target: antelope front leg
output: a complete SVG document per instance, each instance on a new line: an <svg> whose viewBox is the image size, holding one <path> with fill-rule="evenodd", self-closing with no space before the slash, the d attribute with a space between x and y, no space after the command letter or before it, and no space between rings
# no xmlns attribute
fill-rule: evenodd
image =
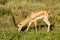
<svg viewBox="0 0 60 40"><path fill-rule="evenodd" d="M37 31L37 25L36 20L34 21L35 27L36 33Z"/></svg>
<svg viewBox="0 0 60 40"><path fill-rule="evenodd" d="M29 22L28 26L26 30L27 32L32 22Z"/></svg>

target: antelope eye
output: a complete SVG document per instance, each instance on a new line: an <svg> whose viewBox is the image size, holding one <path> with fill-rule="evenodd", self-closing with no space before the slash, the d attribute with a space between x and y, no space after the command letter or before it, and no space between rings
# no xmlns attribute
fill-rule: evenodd
<svg viewBox="0 0 60 40"><path fill-rule="evenodd" d="M23 24L18 24L21 25Z"/></svg>
<svg viewBox="0 0 60 40"><path fill-rule="evenodd" d="M20 23L19 25L21 25Z"/></svg>

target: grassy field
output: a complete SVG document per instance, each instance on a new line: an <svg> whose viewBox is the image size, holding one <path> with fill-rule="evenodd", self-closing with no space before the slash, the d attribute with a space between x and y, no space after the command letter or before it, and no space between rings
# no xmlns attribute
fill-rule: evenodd
<svg viewBox="0 0 60 40"><path fill-rule="evenodd" d="M0 0L0 40L60 40L60 0ZM27 27L28 23L26 26L24 26L21 32L18 32L17 29L18 28L17 25L19 22L20 21L25 19L30 13L31 12L37 10L41 10L42 8L42 10L46 9L50 11L49 20L51 24L51 32L48 33L47 31L47 27L46 23L43 23L45 22L41 20L37 20L38 26L38 32L35 32L34 25L30 25L32 26L30 27L28 32L25 31L25 27Z"/></svg>
<svg viewBox="0 0 60 40"><path fill-rule="evenodd" d="M17 28L12 27L6 28L8 27L4 28L1 28L0 31L0 40L60 40L60 29L55 29L49 33L47 32L45 31L47 30L44 31L40 29L39 28L38 32L35 32L35 30L27 31L29 32L23 31L19 32L15 29Z"/></svg>

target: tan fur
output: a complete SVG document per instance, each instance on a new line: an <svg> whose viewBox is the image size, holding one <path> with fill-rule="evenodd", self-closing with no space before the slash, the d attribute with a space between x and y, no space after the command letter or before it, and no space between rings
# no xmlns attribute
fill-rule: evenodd
<svg viewBox="0 0 60 40"><path fill-rule="evenodd" d="M48 14L49 14L47 10L41 10L39 11L31 12L24 21L21 21L18 25L19 29L18 27L18 31L21 31L22 27L28 23L30 24L28 26L26 30L27 32L32 22L34 22L36 30L37 31L36 25L37 26L36 20L41 18L45 21L48 26L48 30L47 30L49 33L50 29L50 23L48 19Z"/></svg>

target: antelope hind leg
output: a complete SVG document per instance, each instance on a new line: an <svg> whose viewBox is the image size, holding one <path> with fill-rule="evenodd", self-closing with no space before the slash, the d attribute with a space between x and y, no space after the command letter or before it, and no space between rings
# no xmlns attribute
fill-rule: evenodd
<svg viewBox="0 0 60 40"><path fill-rule="evenodd" d="M45 21L48 26L47 32L51 31L50 30L50 23L48 19L44 18L43 20Z"/></svg>

